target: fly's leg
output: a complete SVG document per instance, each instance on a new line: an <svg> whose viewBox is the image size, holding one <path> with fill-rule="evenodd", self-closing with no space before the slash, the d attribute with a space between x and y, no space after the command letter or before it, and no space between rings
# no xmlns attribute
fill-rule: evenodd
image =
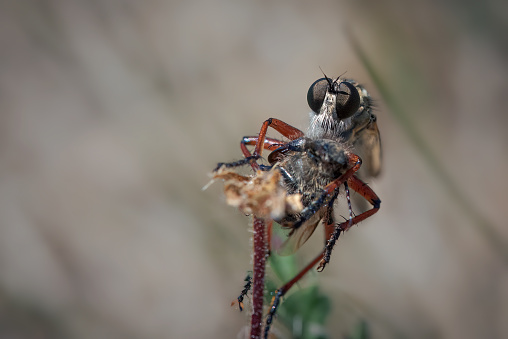
<svg viewBox="0 0 508 339"><path fill-rule="evenodd" d="M250 156L250 157L239 160L234 162L224 163L218 163L216 167L212 172L216 172L220 170L218 169L225 168L233 168L242 166L247 164L251 164L253 163L261 157L257 156Z"/></svg>
<svg viewBox="0 0 508 339"><path fill-rule="evenodd" d="M246 145L257 145L258 141L258 136L246 136L242 138L240 146L245 158L238 161L226 163L218 163L216 167L213 171L214 172L218 171L222 167L226 168L230 168L239 167L248 164L254 164L257 160L261 158L261 155L254 155L247 149ZM285 144L284 142L273 138L265 138L265 141L263 145L264 149L270 150L274 148ZM262 168L256 168L259 169L264 169Z"/></svg>
<svg viewBox="0 0 508 339"><path fill-rule="evenodd" d="M292 286L296 283L308 272L317 264L323 259L324 253L322 252L314 259L302 270L292 279L276 291L275 295L272 300L270 310L267 316L265 329L264 332L264 339L268 338L268 334L275 315L278 307L282 298ZM334 225L333 206L335 202L337 195L335 195L328 203L328 204L323 220L325 228L325 237L328 238L330 237L334 230Z"/></svg>
<svg viewBox="0 0 508 339"><path fill-rule="evenodd" d="M246 159L247 158L253 156L253 154L248 150L246 146L248 145L252 146L258 144L259 137L257 136L244 136L241 141L240 145L242 152ZM263 148L267 150L270 150L285 144L285 142L277 139L265 137L265 142L264 140Z"/></svg>
<svg viewBox="0 0 508 339"><path fill-rule="evenodd" d="M370 209L349 220L336 225L333 234L327 239L329 239L325 247L325 252L323 257L319 264L317 270L321 272L329 262L332 250L341 233L347 231L352 226L366 219L374 214L379 210L381 201L375 192L364 182L355 176L350 177L347 182L347 183L353 190L357 192L369 202L373 207Z"/></svg>
<svg viewBox="0 0 508 339"><path fill-rule="evenodd" d="M321 253L310 263L291 280L283 286L277 290L275 295L272 300L270 310L267 316L265 329L264 332L264 339L268 338L268 334L275 315L278 307L282 298L292 286L296 283L309 271L317 264L321 261L323 257L323 253Z"/></svg>
<svg viewBox="0 0 508 339"><path fill-rule="evenodd" d="M266 134L269 127L273 128L285 137L291 140L295 140L304 136L304 133L298 129L278 119L270 118L265 121L262 126L256 141L256 137L244 137L241 144L242 151L245 157L261 157L262 151L264 149L269 149L274 146L274 144L270 145L266 148L265 143L275 140L276 139L266 138ZM246 147L246 141L252 142L248 144L256 143L252 154ZM250 163L254 170L257 170L261 167L255 161ZM279 146L285 144L278 141Z"/></svg>
<svg viewBox="0 0 508 339"><path fill-rule="evenodd" d="M330 259L331 252L335 243L338 239L341 233L347 230L352 226L366 219L374 214L379 210L381 202L376 193L366 184L354 175L342 182L358 193L368 201L373 207L369 210L364 212L357 216L351 218L352 212L350 202L348 204L350 211L350 220L335 225L333 217L333 205L337 197L337 192L332 196L328 202L327 210L324 216L325 237L328 241L324 251L321 253L290 281L276 291L266 322L264 334L264 338L268 338L268 333L281 299L296 282L297 282L319 262L318 271L322 271ZM337 189L342 176L341 176L325 188L326 195L331 194ZM318 200L323 199L324 193ZM319 205L322 207L324 203L320 202ZM343 176L347 176L347 172Z"/></svg>
<svg viewBox="0 0 508 339"><path fill-rule="evenodd" d="M285 137L291 140L295 140L304 136L304 133L298 129L278 119L270 118L265 121L262 126L258 138L258 143L257 143L253 153L254 155L258 154L260 155L263 148L266 137L266 134L269 126L273 128L280 133Z"/></svg>
<svg viewBox="0 0 508 339"><path fill-rule="evenodd" d="M214 170L214 172L223 167L229 168L242 166L248 164L256 171L262 168L256 161L261 158L263 148L264 149L272 149L276 146L284 145L285 143L276 139L266 137L268 127L272 127L281 134L291 140L294 140L304 136L304 133L298 129L278 119L270 118L264 122L257 137L251 137L247 136L242 139L240 146L245 158L236 162L226 163L219 163ZM252 153L247 149L246 145L255 145L254 150Z"/></svg>
<svg viewBox="0 0 508 339"><path fill-rule="evenodd" d="M241 145L241 149L243 153L245 158L238 161L226 163L218 163L216 167L213 171L214 172L218 171L221 168L230 168L239 167L244 165L253 163L261 157L260 155L252 155L246 147L246 145L256 145L257 143L258 137L246 137L248 136L242 138ZM285 143L279 140L271 138L266 138L264 145L264 149L271 149Z"/></svg>
<svg viewBox="0 0 508 339"><path fill-rule="evenodd" d="M334 247L336 242L340 236L341 230L339 227L332 227L334 228L327 227L325 235L325 239L327 239L324 253L323 258L320 262L320 264L317 269L320 273L324 268L324 267L329 261L331 256L331 252ZM348 223L351 228L353 221L353 214L350 197L350 193L347 181L344 184L348 206L349 212L349 218ZM325 264L322 263L325 262Z"/></svg>
<svg viewBox="0 0 508 339"><path fill-rule="evenodd" d="M244 278L245 284L243 290L242 290L240 295L237 298L237 302L239 306L239 310L242 311L244 306L243 301L245 297L248 293L250 290L252 286L252 278L250 273L248 273L245 279ZM236 303L232 301L231 306L232 306Z"/></svg>

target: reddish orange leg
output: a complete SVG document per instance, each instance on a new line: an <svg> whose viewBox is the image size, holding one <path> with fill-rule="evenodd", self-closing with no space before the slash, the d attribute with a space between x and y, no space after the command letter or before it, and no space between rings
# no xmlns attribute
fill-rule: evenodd
<svg viewBox="0 0 508 339"><path fill-rule="evenodd" d="M366 184L354 175L348 179L347 183L353 190L357 192L369 202L374 207L349 220L336 225L333 234L328 239L325 249L324 256L317 269L318 271L322 271L330 260L332 250L341 233L347 231L352 226L366 219L374 214L379 210L381 201L375 192Z"/></svg>
<svg viewBox="0 0 508 339"><path fill-rule="evenodd" d="M298 129L278 119L270 118L264 122L257 137L244 137L241 142L241 149L245 157L246 158L235 162L227 163L219 163L214 170L214 172L224 166L228 168L241 166L249 163L254 170L256 171L260 169L260 165L255 161L262 157L261 156L263 149L271 149L275 146L285 145L285 143L273 138L267 138L266 134L269 126L273 128L284 136L291 140L294 140L304 136L304 133ZM256 145L252 154L248 149L247 149L246 145Z"/></svg>
<svg viewBox="0 0 508 339"><path fill-rule="evenodd" d="M275 315L278 307L282 298L292 286L296 283L308 272L317 264L321 261L324 255L323 251L292 279L280 288L277 290L272 302L269 313L268 312L264 334L264 338L268 338L268 334ZM328 207L324 218L325 234L325 239L329 238L333 233L334 229L333 209L333 205L335 201L336 196L328 203Z"/></svg>
<svg viewBox="0 0 508 339"><path fill-rule="evenodd" d="M260 155L263 148L264 143L268 127L272 127L273 128L284 136L291 140L295 140L304 136L304 133L298 129L278 119L270 118L265 121L262 126L258 138L258 143L254 150L254 155Z"/></svg>
<svg viewBox="0 0 508 339"><path fill-rule="evenodd" d="M379 210L381 201L375 192L365 183L360 179L354 175L349 180L348 178L348 183L349 187L358 193L368 201L373 207L372 209L368 210L353 218L353 225L358 223L366 219L374 214ZM346 231L350 228L350 226L346 228L343 230Z"/></svg>
<svg viewBox="0 0 508 339"><path fill-rule="evenodd" d="M246 145L255 145L257 146L259 138L258 136L246 136L242 138L240 146L245 159L252 159L250 163L254 170L259 169L259 165L253 161L259 159L262 155L254 155L247 149ZM267 150L272 150L280 146L285 144L285 142L276 139L265 137L263 148ZM256 165L258 165L256 169Z"/></svg>
<svg viewBox="0 0 508 339"><path fill-rule="evenodd" d="M264 339L268 338L268 334L275 315L278 307L282 298L292 286L296 283L309 271L323 258L323 253L321 253L310 263L291 280L279 289L277 290L272 302L269 313L267 317L266 324L264 332Z"/></svg>
<svg viewBox="0 0 508 339"><path fill-rule="evenodd" d="M303 137L304 133L298 129L278 119L270 118L264 122L260 130L254 150L252 154L246 149L242 139L242 150L245 156L247 157L251 156L256 159L260 157L263 149L267 149L264 144L268 141L269 142L276 139L266 138L266 134L269 126L273 128L287 138L293 140ZM255 162L251 162L251 165L254 170L257 170L261 167ZM278 144L281 145L280 141Z"/></svg>
<svg viewBox="0 0 508 339"><path fill-rule="evenodd" d="M319 205L320 209L323 205L323 201L325 201L326 194L332 194L343 182L345 185L347 179L347 185L352 189L357 192L369 202L373 205L373 208L358 215L345 222L335 225L333 218L333 205L337 197L336 192L328 203L328 207L327 212L324 217L325 235L325 239L328 239L325 249L310 263L292 279L279 289L277 291L272 303L270 311L267 317L266 325L264 333L264 338L268 337L269 329L281 299L295 283L298 281L319 262L318 271L322 271L330 259L331 251L340 234L348 229L353 225L358 223L366 219L376 213L379 209L381 201L375 193L369 186L352 174L358 170L354 167L349 170L353 173L347 172L333 182L326 186L323 195L316 200L323 200ZM349 178L343 179L349 175ZM358 159L360 157L354 156Z"/></svg>
<svg viewBox="0 0 508 339"><path fill-rule="evenodd" d="M214 171L214 172L218 170L222 167L230 168L242 166L250 163L254 170L259 169L259 165L255 161L262 157L259 155L252 155L245 145L257 145L258 136L252 136L250 137L246 136L242 138L240 147L245 158L238 161L227 163L218 163ZM265 138L264 149L272 149L284 144L284 142L276 139L270 138Z"/></svg>
<svg viewBox="0 0 508 339"><path fill-rule="evenodd" d="M237 300L232 302L231 305L232 306L236 303L238 304L240 312L241 311L243 311L244 304L243 301L246 295L247 295L251 288L252 282L252 278L250 274L248 274L244 280L245 282L244 287L240 294L237 298Z"/></svg>

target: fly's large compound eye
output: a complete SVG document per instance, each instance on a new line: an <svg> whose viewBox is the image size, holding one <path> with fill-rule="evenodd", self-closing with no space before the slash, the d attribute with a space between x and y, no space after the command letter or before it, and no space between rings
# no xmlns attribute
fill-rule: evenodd
<svg viewBox="0 0 508 339"><path fill-rule="evenodd" d="M358 91L354 85L346 81L339 84L339 90L336 97L336 107L337 115L340 120L345 119L350 117L357 112L360 106L360 97Z"/></svg>
<svg viewBox="0 0 508 339"><path fill-rule="evenodd" d="M307 99L309 107L316 113L320 113L319 112L324 100L329 84L328 80L325 78L320 78L313 83L308 90Z"/></svg>

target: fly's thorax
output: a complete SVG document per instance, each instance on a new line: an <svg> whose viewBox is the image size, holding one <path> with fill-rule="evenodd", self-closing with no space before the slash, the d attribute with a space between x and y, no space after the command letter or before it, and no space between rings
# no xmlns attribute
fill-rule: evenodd
<svg viewBox="0 0 508 339"><path fill-rule="evenodd" d="M339 136L340 134L341 139L352 144L355 142L354 138L358 138L362 134L365 129L368 129L371 124L376 121L376 117L372 112L373 108L372 103L372 99L364 87L358 84L352 80L348 80L353 84L354 84L360 96L360 104L359 108L356 113L352 115L349 119L344 120L340 127Z"/></svg>
<svg viewBox="0 0 508 339"><path fill-rule="evenodd" d="M355 154L361 157L363 161L363 165L357 173L361 179L367 180L372 177L378 176L381 170L382 152L380 135L377 125L377 120L376 116L373 112L373 104L372 99L363 86L354 83L360 95L361 103L359 110L347 121L341 121L341 125L339 128L339 138L346 146L351 148Z"/></svg>
<svg viewBox="0 0 508 339"><path fill-rule="evenodd" d="M339 125L337 136L337 138L350 145L354 144L356 137L357 139L374 119L375 121L375 116L371 112L371 108L360 107L357 113L356 113L351 117L347 119L342 120Z"/></svg>

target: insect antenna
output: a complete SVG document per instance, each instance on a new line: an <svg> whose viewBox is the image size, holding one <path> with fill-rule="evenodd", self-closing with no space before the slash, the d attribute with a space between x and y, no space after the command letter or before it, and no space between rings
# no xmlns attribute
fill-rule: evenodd
<svg viewBox="0 0 508 339"><path fill-rule="evenodd" d="M328 78L324 72L319 65L319 68L323 74L324 77L327 81L330 87L331 89L333 85L333 83L332 79Z"/></svg>
<svg viewBox="0 0 508 339"><path fill-rule="evenodd" d="M345 72L341 74L335 79L334 83L338 83L337 82L343 75L347 73L347 71L345 71Z"/></svg>

